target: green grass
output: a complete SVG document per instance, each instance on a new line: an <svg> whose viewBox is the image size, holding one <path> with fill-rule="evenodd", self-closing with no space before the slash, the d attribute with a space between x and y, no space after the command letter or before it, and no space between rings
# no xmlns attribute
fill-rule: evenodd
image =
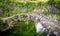
<svg viewBox="0 0 60 36"><path fill-rule="evenodd" d="M0 10L0 13L3 15L0 17L7 17L11 16L15 14L23 13L23 12L27 13L33 11L35 9L40 9L40 5L42 4L43 6L47 6L48 5L47 1L45 4L43 1L44 0L40 1L31 1L31 0L24 2L18 0L14 1L16 0L12 1L12 0L8 2L8 0L5 2L7 3L5 4L9 4L9 7L6 8L4 5L5 3L4 1L0 2L0 8L2 8L2 13ZM4 36L43 36L47 35L46 32L41 32L43 33L39 32L41 33L36 33L35 24L36 23L31 20L28 20L26 17L26 20L24 16L23 19L24 20L26 21L24 22L16 22L12 23L14 24L14 27L12 31L11 32L7 32L9 33ZM55 14L57 19L56 20L60 21L60 12L54 13L50 13L45 11L44 14L49 17L49 15L54 15L50 17L52 18L54 16ZM0 19L0 28L2 28L3 27ZM15 8L12 7L16 6L15 7ZM57 5L59 6L58 3Z"/></svg>
<svg viewBox="0 0 60 36"><path fill-rule="evenodd" d="M29 20L28 23L28 24L25 22L14 22L14 30L10 32L8 32L10 33L5 36L35 36L36 34L35 26L33 21Z"/></svg>

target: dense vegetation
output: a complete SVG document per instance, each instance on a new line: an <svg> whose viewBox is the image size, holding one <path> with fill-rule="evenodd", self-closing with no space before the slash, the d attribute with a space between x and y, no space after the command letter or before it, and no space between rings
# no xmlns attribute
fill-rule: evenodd
<svg viewBox="0 0 60 36"><path fill-rule="evenodd" d="M31 12L35 12L36 11L37 13L42 14L42 13L45 14L47 16L52 19L53 18L54 20L60 21L60 0L46 0L45 2L44 0L41 1L40 0L23 0L23 1L22 0L0 0L0 30L1 28L4 28L4 26L2 24L4 23L2 22L1 18L6 18L6 17L9 17L15 15L15 14L21 14L21 13L29 13L29 12L31 13ZM14 25L13 30L11 32L9 32L7 34L5 34L6 36L45 36L46 35L47 36L47 33L45 31L40 33L36 33L35 22L33 20L29 20L27 18L26 19L24 15L22 15L23 16L23 20L26 20L24 22L18 22L18 21L15 22L15 21L12 23ZM51 7L52 9L49 9L49 7L48 6L52 5L53 7L55 7L55 8L53 8ZM56 8L56 11L55 11L55 8ZM48 8L47 7L48 7ZM36 10L35 9L36 9ZM53 9L53 10L52 9ZM34 10L35 10L35 11ZM8 26L7 26L8 27ZM5 27L6 28L6 27Z"/></svg>

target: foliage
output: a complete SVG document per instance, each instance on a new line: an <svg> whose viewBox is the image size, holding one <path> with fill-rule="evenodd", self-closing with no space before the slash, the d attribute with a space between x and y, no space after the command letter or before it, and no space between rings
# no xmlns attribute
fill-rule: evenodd
<svg viewBox="0 0 60 36"><path fill-rule="evenodd" d="M23 0L23 2L20 0L15 0L17 1L13 0L0 0L0 17L8 17L19 13L19 14L23 12L24 12L26 13L31 12L35 9L41 9L41 8L40 8L42 4L42 7L45 7L46 8L43 8L44 9L44 13L43 14L47 15L49 18L49 15L54 15L52 17L56 15L57 19L56 20L60 21L60 1L58 0L49 0L46 2L44 2L44 0L41 1L37 0L39 1L36 0L36 3L35 0L30 1L32 0L27 0L24 2ZM9 32L8 33L6 36L37 36L35 35L40 36L45 36L46 34L45 33L47 32L40 33L36 33L35 24L34 26L35 23L33 21L29 20L28 21L26 17L26 20L24 16L23 18L25 19L22 19L27 21L23 22L15 22L13 23L14 25L13 31ZM52 11L52 13L45 11L49 9L46 9L47 4L48 5L52 4L56 5L56 7L59 11L53 13ZM3 25L1 24L3 24L1 18L0 19L0 28L2 29L3 26L6 26L4 28L7 26ZM40 12L41 12L41 11L40 10Z"/></svg>
<svg viewBox="0 0 60 36"><path fill-rule="evenodd" d="M34 22L30 20L29 19L28 24L25 22L14 22L14 27L13 31L9 32L10 33L5 36L35 36L36 34L35 30L36 31L35 29Z"/></svg>

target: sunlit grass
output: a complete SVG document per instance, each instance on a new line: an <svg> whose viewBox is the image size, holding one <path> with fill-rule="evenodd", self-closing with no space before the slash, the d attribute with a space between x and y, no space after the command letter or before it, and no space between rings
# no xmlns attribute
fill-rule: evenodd
<svg viewBox="0 0 60 36"><path fill-rule="evenodd" d="M44 2L48 2L50 0L40 0L38 1Z"/></svg>
<svg viewBox="0 0 60 36"><path fill-rule="evenodd" d="M36 3L40 2L45 3L49 1L50 0L15 0L15 2L26 2L24 3L28 2L32 2Z"/></svg>

